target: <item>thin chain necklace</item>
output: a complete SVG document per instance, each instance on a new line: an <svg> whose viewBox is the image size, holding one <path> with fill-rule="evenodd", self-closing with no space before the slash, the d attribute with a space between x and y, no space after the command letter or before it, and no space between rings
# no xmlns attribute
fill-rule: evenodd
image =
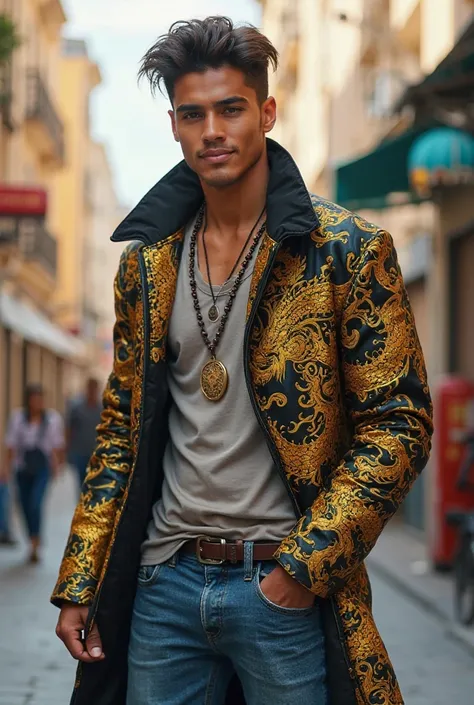
<svg viewBox="0 0 474 705"><path fill-rule="evenodd" d="M202 337L211 355L211 359L202 368L200 377L202 394L211 401L219 401L224 395L228 386L228 373L224 364L216 358L216 350L223 332L239 287L256 248L266 228L266 220L262 225L255 236L247 254L244 259L228 297L220 323L213 340L211 341L206 330L198 298L195 271L197 236L203 224L205 206L203 205L198 214L191 237L189 256L189 273L191 293L198 323Z"/></svg>
<svg viewBox="0 0 474 705"><path fill-rule="evenodd" d="M217 300L226 284L229 282L233 275L248 246L253 234L265 211L266 206L264 206L248 236L236 260L230 273L224 282L220 287L216 295L214 291L211 279L209 260L205 238L207 230L207 212L204 216L204 224L202 238L208 281L213 303L208 312L209 319L213 322L217 321L220 315L219 309L217 305Z"/></svg>

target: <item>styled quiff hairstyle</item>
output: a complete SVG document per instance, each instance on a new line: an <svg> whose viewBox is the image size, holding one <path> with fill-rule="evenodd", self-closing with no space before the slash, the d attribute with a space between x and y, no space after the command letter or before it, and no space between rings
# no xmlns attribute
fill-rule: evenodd
<svg viewBox="0 0 474 705"><path fill-rule="evenodd" d="M176 81L186 74L229 66L239 70L244 74L246 84L255 89L259 103L265 101L268 96L268 70L270 63L275 71L278 65L278 52L268 38L251 25L235 27L231 19L221 16L212 16L202 20L178 21L173 24L167 34L161 36L143 57L139 73L139 79L145 78L149 81L153 94L164 85L171 102L174 98L174 88Z"/></svg>

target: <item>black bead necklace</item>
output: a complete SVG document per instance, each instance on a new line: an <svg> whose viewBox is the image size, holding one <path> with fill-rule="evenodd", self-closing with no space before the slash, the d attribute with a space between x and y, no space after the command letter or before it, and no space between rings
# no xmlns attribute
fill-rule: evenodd
<svg viewBox="0 0 474 705"><path fill-rule="evenodd" d="M236 260L230 273L224 282L220 287L216 295L214 292L214 288L212 284L209 261L205 237L207 230L207 217L205 212L204 217L204 224L202 236L202 240L207 274L212 300L213 302L208 312L209 319L213 322L217 321L220 315L219 309L217 305L217 301L223 289L230 280L231 279L249 244L257 226L265 212L266 206L264 206L248 236Z"/></svg>
<svg viewBox="0 0 474 705"><path fill-rule="evenodd" d="M203 367L201 373L201 389L204 395L211 401L219 401L224 395L228 386L228 371L222 362L216 359L216 349L223 333L239 287L257 246L266 228L266 220L261 226L255 236L247 254L244 259L229 294L220 323L212 342L206 330L198 298L195 271L197 237L203 225L205 210L204 204L198 213L191 237L189 255L189 276L192 299L198 323L202 337L211 355L211 359ZM252 231L253 232L258 222L258 220ZM263 216L263 211L259 218Z"/></svg>

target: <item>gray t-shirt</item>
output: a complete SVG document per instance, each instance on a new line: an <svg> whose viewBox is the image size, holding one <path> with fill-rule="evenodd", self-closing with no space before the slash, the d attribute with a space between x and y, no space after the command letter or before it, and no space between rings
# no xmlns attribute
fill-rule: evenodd
<svg viewBox="0 0 474 705"><path fill-rule="evenodd" d="M193 223L186 228L182 261L179 272L176 293L169 329L168 381L172 399L169 421L170 438L164 456L164 477L161 499L155 504L147 538L142 547L142 565L152 565L166 561L189 539L202 535L231 540L280 541L289 533L296 521L294 510L286 489L274 463L252 407L244 377L243 344L248 299L255 255L241 283L215 356L226 365L229 376L229 385L224 397L219 402L211 402L204 397L200 387L200 373L210 356L200 333L192 300L189 279L189 246ZM208 335L212 341L221 319L214 323L209 320L208 313L212 300L209 287L195 264L198 296ZM233 283L233 279L223 289L218 299L221 315L227 300L227 294Z"/></svg>

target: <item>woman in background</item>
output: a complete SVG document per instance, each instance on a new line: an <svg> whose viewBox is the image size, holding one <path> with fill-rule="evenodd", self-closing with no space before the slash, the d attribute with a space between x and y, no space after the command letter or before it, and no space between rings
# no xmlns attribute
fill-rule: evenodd
<svg viewBox="0 0 474 705"><path fill-rule="evenodd" d="M7 478L13 473L17 484L19 500L30 540L30 549L29 561L36 564L39 560L39 551L41 539L42 511L49 481L58 474L65 447L63 419L56 410L45 409L43 388L39 385L29 385L26 390L24 408L13 411L9 421L5 440L6 452L6 467L4 473Z"/></svg>

